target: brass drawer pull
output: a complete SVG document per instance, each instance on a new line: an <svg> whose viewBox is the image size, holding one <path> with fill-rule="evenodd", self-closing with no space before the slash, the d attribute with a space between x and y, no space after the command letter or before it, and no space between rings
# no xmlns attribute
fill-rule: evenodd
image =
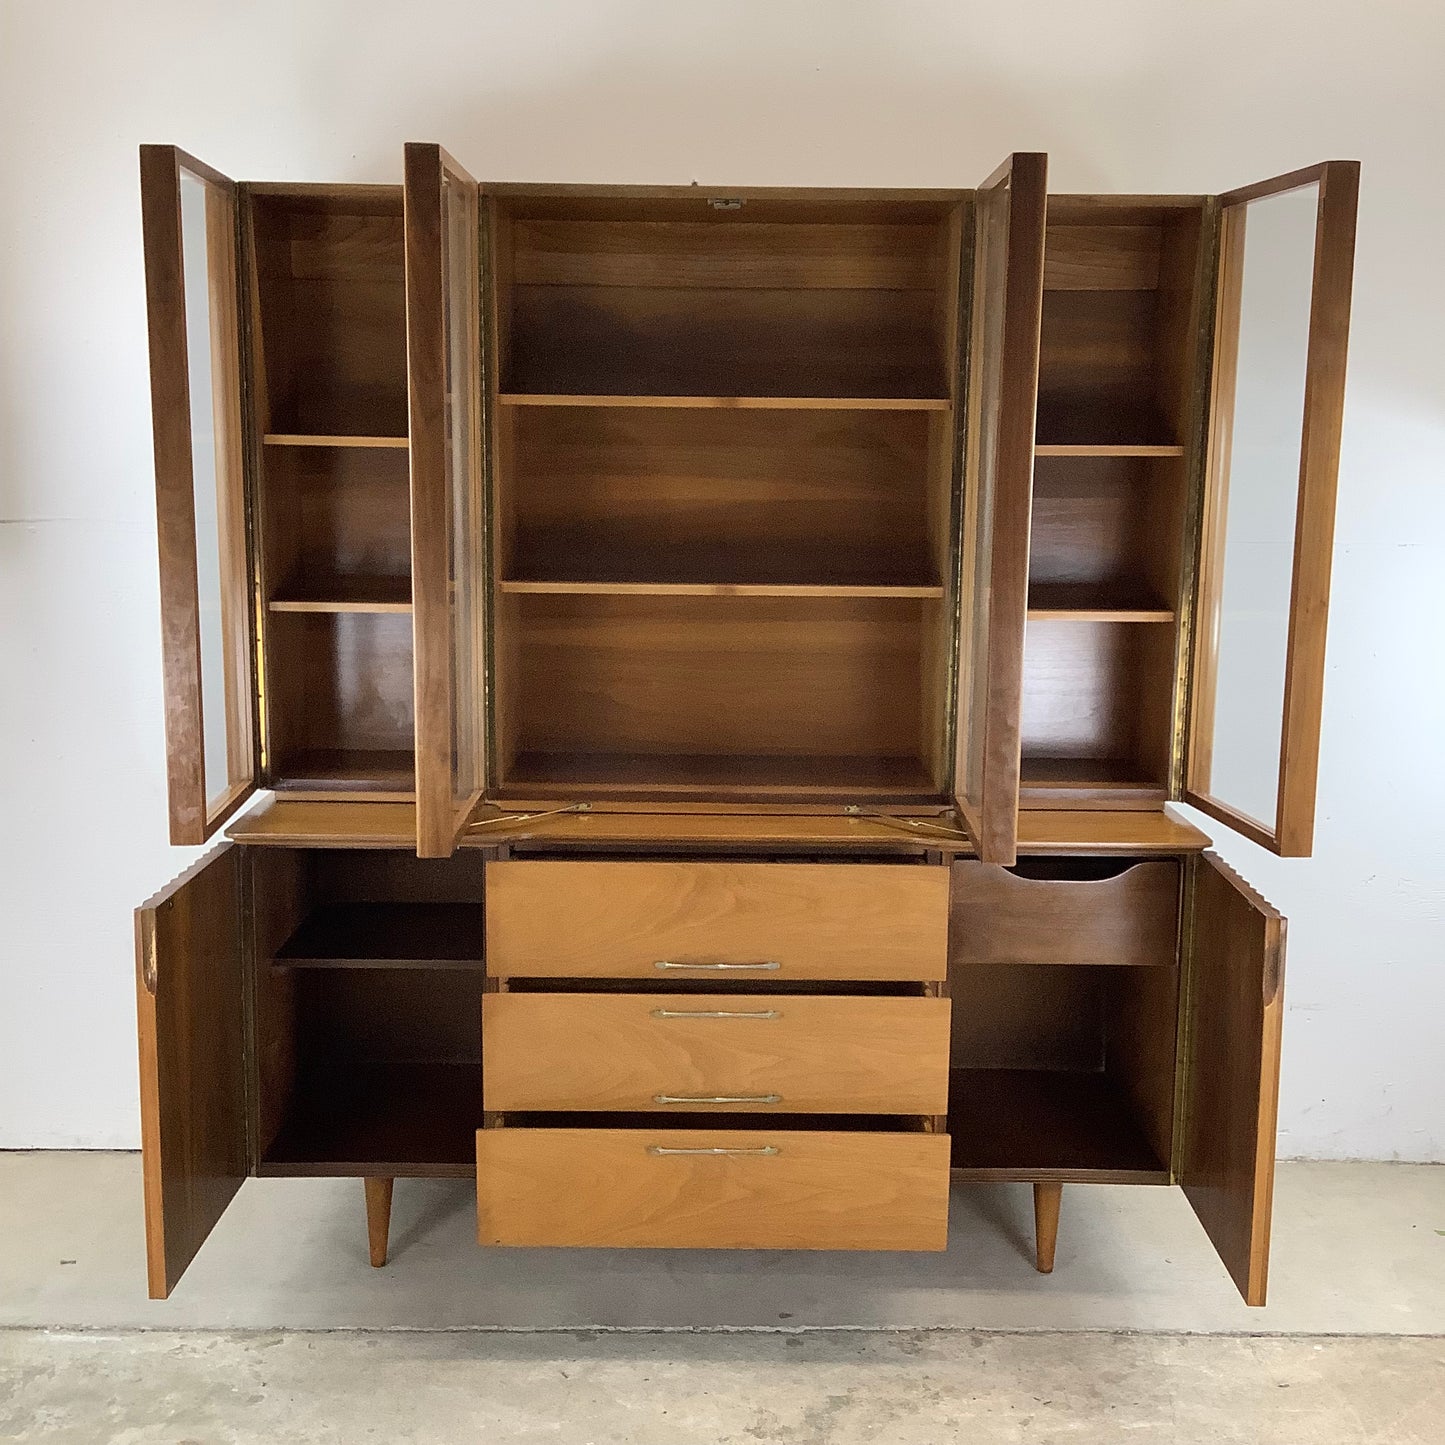
<svg viewBox="0 0 1445 1445"><path fill-rule="evenodd" d="M663 1094L656 1094L653 1102L661 1104L774 1104L782 1102L782 1096L778 1094L768 1094L745 1096L679 1096Z"/></svg>
<svg viewBox="0 0 1445 1445"><path fill-rule="evenodd" d="M684 962L668 960L659 960L654 963L654 967L659 970L704 970L723 971L746 970L762 970L775 971L780 969L782 965L777 961L739 962Z"/></svg>
<svg viewBox="0 0 1445 1445"><path fill-rule="evenodd" d="M746 1019L769 1020L781 1017L781 1011L775 1009L753 1010L678 1010L663 1008L656 1008L650 1011L652 1017L660 1019Z"/></svg>
<svg viewBox="0 0 1445 1445"><path fill-rule="evenodd" d="M656 1156L688 1156L692 1155L721 1156L776 1156L782 1151L776 1146L768 1145L754 1148L744 1147L673 1147L652 1145L647 1147L647 1152Z"/></svg>

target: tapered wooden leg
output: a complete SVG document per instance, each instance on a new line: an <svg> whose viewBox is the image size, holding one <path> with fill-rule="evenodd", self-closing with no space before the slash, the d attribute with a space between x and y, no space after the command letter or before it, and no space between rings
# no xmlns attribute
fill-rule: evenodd
<svg viewBox="0 0 1445 1445"><path fill-rule="evenodd" d="M1051 1273L1054 1267L1062 1191L1062 1184L1055 1182L1034 1182L1033 1189L1036 1236L1036 1269L1042 1273Z"/></svg>
<svg viewBox="0 0 1445 1445"><path fill-rule="evenodd" d="M386 1265L388 1252L389 1226L394 1182L392 1178L382 1177L366 1177L364 1182L370 1261L374 1268Z"/></svg>

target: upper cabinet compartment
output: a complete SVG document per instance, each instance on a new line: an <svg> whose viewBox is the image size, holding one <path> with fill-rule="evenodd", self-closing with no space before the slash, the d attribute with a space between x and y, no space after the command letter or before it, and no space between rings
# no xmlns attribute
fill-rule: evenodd
<svg viewBox="0 0 1445 1445"><path fill-rule="evenodd" d="M700 190L648 198L504 195L499 198L496 263L502 391L520 400L546 395L844 400L943 405L949 394L947 339L953 321L943 302L952 289L957 260L951 257L947 223L954 196L829 199L825 193L781 199L765 194L726 194Z"/></svg>
<svg viewBox="0 0 1445 1445"><path fill-rule="evenodd" d="M1329 162L1225 195L1222 210L1209 461L1201 556L1185 798L1257 842L1285 856L1308 855L1312 844L1335 502L1352 279L1358 171L1356 162Z"/></svg>
<svg viewBox="0 0 1445 1445"><path fill-rule="evenodd" d="M413 646L402 193L400 186L318 186L249 187L252 402L260 440L255 523L260 553L265 779L276 789L316 797L409 798L414 788Z"/></svg>
<svg viewBox="0 0 1445 1445"><path fill-rule="evenodd" d="M237 191L231 180L171 146L143 146L140 161L155 460L171 842L190 846L204 842L253 792L255 779L249 578L238 312Z"/></svg>
<svg viewBox="0 0 1445 1445"><path fill-rule="evenodd" d="M1029 565L1029 609L1022 692L1022 802L1023 807L1155 808L1173 787L1178 624L1199 384L1208 362L1198 339L1205 324L1206 210L1204 197L1055 196L1049 200L1045 253L1036 456Z"/></svg>

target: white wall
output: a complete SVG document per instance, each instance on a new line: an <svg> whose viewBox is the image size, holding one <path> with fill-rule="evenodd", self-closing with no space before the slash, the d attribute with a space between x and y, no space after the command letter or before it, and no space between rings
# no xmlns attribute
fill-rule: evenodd
<svg viewBox="0 0 1445 1445"><path fill-rule="evenodd" d="M1003 4L953 0L536 0L396 3L0 0L0 1146L133 1146L137 1141L130 908L189 861L166 843L159 642L136 145L175 141L239 179L399 181L403 140L439 140L479 177L562 181L971 186L1013 149L1048 150L1054 189L1213 192L1330 156L1364 162L1316 858L1283 864L1236 840L1221 846L1291 918L1281 1148L1292 1155L1445 1158L1445 832L1445 624L1445 361L1445 193L1439 167L1445 112L1445 10L1433 1L1098 0Z"/></svg>

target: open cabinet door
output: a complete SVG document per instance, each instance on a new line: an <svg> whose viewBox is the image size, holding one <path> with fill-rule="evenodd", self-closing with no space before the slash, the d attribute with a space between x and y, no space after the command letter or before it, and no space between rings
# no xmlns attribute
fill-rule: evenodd
<svg viewBox="0 0 1445 1445"><path fill-rule="evenodd" d="M149 1293L152 1298L166 1298L214 1226L248 1173L244 1060L240 848L225 843L136 911L138 1025L144 1193Z"/></svg>
<svg viewBox="0 0 1445 1445"><path fill-rule="evenodd" d="M1283 856L1308 856L1312 847L1336 491L1350 307L1359 168L1356 162L1330 162L1222 196L1210 446L1199 576L1185 799L1260 844Z"/></svg>
<svg viewBox="0 0 1445 1445"><path fill-rule="evenodd" d="M1190 949L1185 1026L1185 1112L1179 1179L1191 1204L1248 1305L1265 1304L1275 1158L1286 921L1211 851L1194 862L1190 890Z"/></svg>
<svg viewBox="0 0 1445 1445"><path fill-rule="evenodd" d="M479 205L477 184L437 145L411 143L405 147L405 253L411 486L418 855L449 856L485 787L486 759L484 674L486 585L483 532Z"/></svg>
<svg viewBox="0 0 1445 1445"><path fill-rule="evenodd" d="M233 182L174 147L147 145L140 150L141 186L156 482L171 843L193 845L205 842L256 790L256 766L251 678L252 630L243 447L239 341L236 190Z"/></svg>
<svg viewBox="0 0 1445 1445"><path fill-rule="evenodd" d="M957 748L954 774L955 802L982 860L1009 865L1016 857L1020 766L1020 719L1042 303L1048 157L1033 152L1012 155L976 192L962 536L961 615L957 677Z"/></svg>

